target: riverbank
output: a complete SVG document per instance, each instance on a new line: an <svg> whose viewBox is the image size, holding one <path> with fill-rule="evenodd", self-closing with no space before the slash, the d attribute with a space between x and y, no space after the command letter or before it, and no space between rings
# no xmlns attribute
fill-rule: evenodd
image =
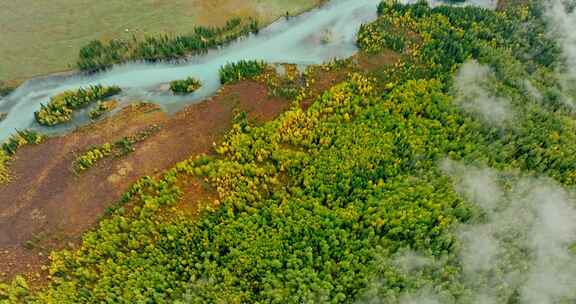
<svg viewBox="0 0 576 304"><path fill-rule="evenodd" d="M379 0L367 0L355 1L335 0L323 7L289 19L282 19L261 30L259 34L232 43L224 47L178 64L162 63L153 64L145 63L131 63L117 66L104 72L88 75L62 76L51 76L33 79L20 86L14 93L0 101L0 111L8 113L8 117L0 125L0 140L7 137L16 130L31 128L41 133L60 134L70 131L90 122L79 116L68 124L52 128L42 128L35 124L31 115L40 108L40 104L46 103L49 98L65 91L93 85L120 86L123 90L123 95L118 97L121 105L136 100L144 100L157 103L172 114L192 102L199 102L215 93L220 86L218 71L225 64L242 60L260 60L271 63L293 63L301 65L320 64L335 58L346 58L356 53L356 32L360 25L376 18L376 8ZM159 92L158 88L174 80L182 79L193 76L202 82L202 87L192 95L184 97ZM328 43L322 40L326 31L333 32L333 39Z"/></svg>
<svg viewBox="0 0 576 304"><path fill-rule="evenodd" d="M10 197L15 199L0 204L0 282L21 273L35 286L41 286L48 276L41 268L49 261L48 256L52 250L77 246L82 234L96 225L107 209L120 199L126 189L141 176L154 175L171 167L178 162L196 155L213 154L214 143L220 142L231 127L236 113L246 112L249 120L258 125L271 120L290 107L290 101L282 97L274 96L264 78L257 81L249 80L222 87L218 94L198 104L189 105L174 115L166 115L157 105L136 103L121 110L118 114L65 135L51 138L41 145L23 147L9 166L13 177L10 183L0 186L0 197ZM83 151L133 134L150 125L156 125L161 131L135 146L135 151L124 157L107 159L81 174L76 173L71 169L75 159ZM307 108L322 92L336 83L342 81L353 67L345 65L338 68L317 67L310 69L308 95L300 104ZM183 210L195 210L198 202L215 197L213 190L205 187L201 181L191 180L186 186L188 199L177 207ZM359 64L355 68L363 69L368 58L363 55L351 60ZM397 58L391 57L388 61L378 60L379 66L392 64ZM287 66L286 70L297 71L295 66Z"/></svg>
<svg viewBox="0 0 576 304"><path fill-rule="evenodd" d="M134 36L155 35L161 33L188 33L195 25L216 26L221 25L234 16L258 18L264 26L285 15L287 11L294 16L322 4L323 0L267 1L265 5L257 1L219 0L221 1L192 1L178 0L167 4L156 1L143 1L102 2L59 0L50 3L36 0L25 0L14 2L0 3L0 36L4 37L0 50L3 55L0 59L0 79L9 79L20 82L33 77L60 72L65 72L74 66L80 47L95 39L130 38Z"/></svg>
<svg viewBox="0 0 576 304"><path fill-rule="evenodd" d="M250 82L244 82L226 88L217 96L200 104L192 105L173 116L168 116L154 104L136 104L126 107L117 115L63 136L49 138L43 145L24 147L10 164L11 182L0 187L0 197L9 197L14 199L0 202L0 271L7 279L17 273L37 272L52 249L70 245L77 241L84 231L92 227L112 203L118 200L127 187L141 176L154 174L172 166L177 162L191 155L210 153L212 146L229 129L235 111L246 111L251 117L265 120L273 118L289 104L281 99L268 99L265 86ZM130 136L151 125L159 126L160 132L135 146L135 151L125 157L108 159L79 175L72 170L75 159L84 151L107 142L113 142L126 136Z"/></svg>

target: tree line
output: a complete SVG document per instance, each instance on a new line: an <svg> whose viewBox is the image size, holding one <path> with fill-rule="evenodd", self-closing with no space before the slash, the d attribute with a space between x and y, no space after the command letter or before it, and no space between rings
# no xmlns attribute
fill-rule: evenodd
<svg viewBox="0 0 576 304"><path fill-rule="evenodd" d="M90 42L79 51L77 66L81 71L94 72L109 68L116 64L132 61L142 61L151 62L175 60L190 56L206 53L208 50L223 46L237 39L258 33L259 25L257 20L250 18L232 18L223 27L210 27L198 26L193 28L192 33L183 35L163 34L141 38L134 37L126 40L120 39L113 39L108 41L94 40Z"/></svg>

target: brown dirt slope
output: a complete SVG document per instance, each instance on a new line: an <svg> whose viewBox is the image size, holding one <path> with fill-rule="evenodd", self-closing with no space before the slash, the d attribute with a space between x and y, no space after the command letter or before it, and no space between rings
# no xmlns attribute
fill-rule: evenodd
<svg viewBox="0 0 576 304"><path fill-rule="evenodd" d="M0 186L0 280L2 272L7 277L33 269L44 260L50 249L76 240L80 234L94 225L107 207L117 200L129 185L143 175L150 175L168 168L192 155L211 152L213 145L230 126L236 110L246 111L251 119L262 121L270 120L290 105L287 101L277 98L268 98L265 86L257 82L247 81L223 89L219 95L202 103L189 106L172 117L168 117L154 105L146 104L126 108L117 116L61 137L50 138L45 144L24 147L10 166L13 177L10 183ZM116 159L106 159L80 175L76 175L71 169L76 154L92 146L114 141L130 135L151 124L157 124L162 128L159 132L136 146L136 150L128 156Z"/></svg>
<svg viewBox="0 0 576 304"><path fill-rule="evenodd" d="M140 177L146 175L155 175L181 161L195 155L212 153L213 147L230 128L236 111L246 111L251 121L261 123L271 120L290 106L286 99L269 96L266 75L261 82L245 81L225 87L215 96L198 104L191 105L170 117L151 104L138 104L127 107L117 115L63 136L51 138L41 145L23 147L9 166L13 181L0 186L0 281L11 278L16 274L24 274L35 287L41 282L40 267L46 264L48 254L52 249L73 246L84 232L93 227L104 214L105 209L113 205L130 185ZM313 67L307 97L300 103L303 108L309 106L319 94L336 83L344 80L349 72L394 64L400 57L396 55L375 56L360 54L351 59L350 64L337 68L326 66ZM132 135L152 124L159 125L160 131L137 145L134 152L124 157L103 159L97 165L78 175L71 170L76 156L92 146L117 141L123 137ZM199 201L208 201L215 196L201 180L185 180L181 186L185 193L182 201L175 207L194 213Z"/></svg>

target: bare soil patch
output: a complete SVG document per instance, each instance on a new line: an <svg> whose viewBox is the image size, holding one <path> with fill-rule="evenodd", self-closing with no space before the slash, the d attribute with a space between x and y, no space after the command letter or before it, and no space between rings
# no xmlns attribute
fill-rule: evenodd
<svg viewBox="0 0 576 304"><path fill-rule="evenodd" d="M378 70L387 65L391 65L397 62L401 59L401 54L395 52L390 50L385 50L376 54L369 54L363 53L356 56L360 69L370 72Z"/></svg>

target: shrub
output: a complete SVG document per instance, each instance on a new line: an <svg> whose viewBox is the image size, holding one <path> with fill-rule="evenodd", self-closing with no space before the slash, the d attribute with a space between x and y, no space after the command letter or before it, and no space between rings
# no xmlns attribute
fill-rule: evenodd
<svg viewBox="0 0 576 304"><path fill-rule="evenodd" d="M130 136L125 137L113 143L104 143L103 145L91 148L76 158L73 164L73 169L77 174L87 170L95 165L99 161L110 156L121 157L133 152L135 149L134 145L145 140L160 131L160 127L154 124L149 126Z"/></svg>
<svg viewBox="0 0 576 304"><path fill-rule="evenodd" d="M172 81L170 84L170 88L173 93L176 94L189 94L194 92L198 90L201 86L201 82L195 78L191 77L188 77L187 79L181 80Z"/></svg>
<svg viewBox="0 0 576 304"><path fill-rule="evenodd" d="M25 130L23 131L18 131L7 139L2 145L0 151L0 184L7 182L9 179L8 163L12 156L16 154L17 150L21 147L28 144L39 144L43 142L46 137L34 131L30 130Z"/></svg>
<svg viewBox="0 0 576 304"><path fill-rule="evenodd" d="M2 81L0 81L0 97L6 96L15 90L15 87L12 86Z"/></svg>
<svg viewBox="0 0 576 304"><path fill-rule="evenodd" d="M12 156L16 153L19 148L25 145L30 144L35 144L33 145L39 144L43 142L45 138L45 136L38 133L38 132L30 130L25 130L21 131L18 131L7 139L2 145L2 149L7 155Z"/></svg>
<svg viewBox="0 0 576 304"><path fill-rule="evenodd" d="M247 79L251 79L263 73L267 65L263 61L251 60L242 60L235 63L229 63L220 68L219 75L220 73L220 79L222 84L228 84L236 82Z"/></svg>
<svg viewBox="0 0 576 304"><path fill-rule="evenodd" d="M100 118L103 114L108 112L112 110L117 106L118 102L115 100L111 100L109 101L98 101L96 106L89 112L89 118L93 120Z"/></svg>
<svg viewBox="0 0 576 304"><path fill-rule="evenodd" d="M400 31L387 24L385 25L386 30L381 28L383 25L376 23L372 23L374 24L362 25L357 38L357 44L361 50L371 53L376 53L387 48L396 52L403 52L406 47L406 41L405 36L407 34Z"/></svg>
<svg viewBox="0 0 576 304"><path fill-rule="evenodd" d="M52 126L70 121L72 118L73 111L96 101L99 101L117 94L122 90L118 86L105 87L100 85L96 85L85 88L81 88L75 91L66 91L51 98L50 102L47 105L41 104L41 109L35 113L36 121L42 125L48 126Z"/></svg>
<svg viewBox="0 0 576 304"><path fill-rule="evenodd" d="M0 184L5 183L9 178L8 166L8 162L11 158L6 154L4 150L0 150Z"/></svg>
<svg viewBox="0 0 576 304"><path fill-rule="evenodd" d="M306 89L306 73L301 74L295 64L293 65L286 64L282 66L285 72L280 74L273 69L268 69L263 73L256 77L256 81L266 84L269 96L276 96L285 98L289 100L295 100L297 97L302 95Z"/></svg>
<svg viewBox="0 0 576 304"><path fill-rule="evenodd" d="M90 168L100 160L108 156L112 153L112 145L108 143L104 143L101 147L95 147L90 149L85 153L76 159L74 166L76 172L84 171Z"/></svg>

